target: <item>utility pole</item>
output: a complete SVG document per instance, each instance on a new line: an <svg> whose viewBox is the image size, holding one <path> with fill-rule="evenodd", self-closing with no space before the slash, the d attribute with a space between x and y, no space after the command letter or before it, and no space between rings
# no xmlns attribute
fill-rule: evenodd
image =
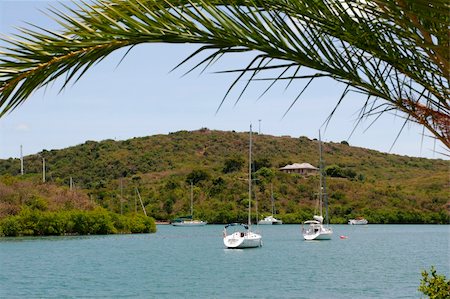
<svg viewBox="0 0 450 299"><path fill-rule="evenodd" d="M259 121L259 128L258 133L260 136L261 132L261 119L257 120Z"/></svg>
<svg viewBox="0 0 450 299"><path fill-rule="evenodd" d="M134 197L135 201L135 213L137 213L137 190L138 190L136 186L135 191L135 199Z"/></svg>
<svg viewBox="0 0 450 299"><path fill-rule="evenodd" d="M42 167L43 175L42 180L44 184L46 182L46 178L45 171L46 171L45 164L45 159L46 158L42 157L43 167L42 165L43 169Z"/></svg>
<svg viewBox="0 0 450 299"><path fill-rule="evenodd" d="M21 144L20 147L20 154L21 170L21 175L24 175L24 170L23 155L23 148Z"/></svg>
<svg viewBox="0 0 450 299"><path fill-rule="evenodd" d="M120 189L121 193L120 200L120 206L121 216L123 213L123 181L121 177L120 182Z"/></svg>

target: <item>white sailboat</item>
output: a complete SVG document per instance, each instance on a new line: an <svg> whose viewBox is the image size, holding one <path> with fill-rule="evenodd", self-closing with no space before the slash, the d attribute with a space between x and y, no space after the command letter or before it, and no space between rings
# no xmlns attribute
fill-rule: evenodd
<svg viewBox="0 0 450 299"><path fill-rule="evenodd" d="M319 137L320 169L320 184L318 200L319 215L314 215L313 220L309 220L304 222L302 226L302 235L305 240L328 240L332 238L333 232L329 226L328 211L328 199L326 189L326 180L324 174L322 155L322 145L319 130ZM325 224L324 226L323 207L325 203Z"/></svg>
<svg viewBox="0 0 450 299"><path fill-rule="evenodd" d="M273 187L271 184L271 197L272 211L272 215L270 215L266 217L258 222L259 225L281 225L283 221L274 217L274 204L273 191Z"/></svg>
<svg viewBox="0 0 450 299"><path fill-rule="evenodd" d="M249 175L248 179L249 193L248 218L248 224L240 224L234 223L226 225L224 229L223 235L223 239L224 245L228 248L232 249L239 248L239 249L261 247L262 245L262 236L256 233L251 230L251 209L252 187L252 170L251 166L252 162L252 127L250 124L250 131L249 154ZM227 229L228 227L240 228L244 230L237 230L232 233L228 234Z"/></svg>
<svg viewBox="0 0 450 299"><path fill-rule="evenodd" d="M190 210L190 215L188 216L180 217L173 220L172 219L172 224L173 226L184 227L203 226L207 224L207 222L201 220L193 219L193 183L191 182Z"/></svg>

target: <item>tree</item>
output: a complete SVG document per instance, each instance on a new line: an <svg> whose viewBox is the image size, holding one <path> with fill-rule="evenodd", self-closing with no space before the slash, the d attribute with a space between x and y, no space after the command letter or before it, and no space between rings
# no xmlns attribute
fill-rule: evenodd
<svg viewBox="0 0 450 299"><path fill-rule="evenodd" d="M436 269L432 266L429 274L425 269L422 273L421 283L419 287L419 291L428 296L432 299L445 298L450 298L450 280L446 279L445 275L436 274Z"/></svg>
<svg viewBox="0 0 450 299"><path fill-rule="evenodd" d="M234 157L236 158L230 158L226 160L225 159L224 166L222 172L225 173L229 173L233 172L240 171L244 164L244 160L243 159L239 157Z"/></svg>
<svg viewBox="0 0 450 299"><path fill-rule="evenodd" d="M405 117L405 125L409 120L420 124L450 149L449 62L449 2L444 0L332 0L298 1L274 0L222 1L215 0L189 1L170 0L166 1L150 0L97 0L91 4L81 3L75 9L66 7L65 11L51 9L52 13L62 27L62 31L54 32L43 29L23 29L20 36L8 39L9 46L2 49L0 63L0 116L16 108L28 98L32 92L51 83L61 76L65 76L63 88L70 82L78 80L88 69L114 51L121 48L129 48L142 43L194 43L202 46L179 64L181 65L199 55L206 55L192 70L203 66L207 67L225 54L250 52L254 53L253 59L244 68L225 71L237 73L237 80L230 85L229 92L240 80L247 80L242 94L254 80L268 80L270 89L276 82L287 82L288 87L293 80L306 80L305 86L294 100L293 105L313 80L329 77L347 85L337 105L352 91L368 95L360 113L360 119L394 110Z"/></svg>
<svg viewBox="0 0 450 299"><path fill-rule="evenodd" d="M210 177L210 176L206 171L198 169L192 171L187 175L186 180L187 183L191 183L191 182L195 185L202 181L208 180Z"/></svg>

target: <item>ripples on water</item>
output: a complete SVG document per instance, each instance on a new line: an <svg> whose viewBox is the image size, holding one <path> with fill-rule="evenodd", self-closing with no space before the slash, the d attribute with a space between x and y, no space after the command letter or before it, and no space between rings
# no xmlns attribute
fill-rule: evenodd
<svg viewBox="0 0 450 299"><path fill-rule="evenodd" d="M438 271L450 278L450 258L449 253L450 225L379 225L357 226L335 225L333 240L308 242L301 240L300 225L260 226L264 244L262 248L240 250L225 249L222 242L222 225L189 228L160 225L156 234L25 238L0 238L0 298L59 298L64 297L113 298L345 298L418 298L422 295L417 290L420 283L421 271L435 265ZM347 235L349 239L339 239L339 235Z"/></svg>

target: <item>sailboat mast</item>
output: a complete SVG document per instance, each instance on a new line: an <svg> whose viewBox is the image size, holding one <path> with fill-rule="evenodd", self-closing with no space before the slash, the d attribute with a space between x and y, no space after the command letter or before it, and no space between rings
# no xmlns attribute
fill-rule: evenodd
<svg viewBox="0 0 450 299"><path fill-rule="evenodd" d="M328 202L326 184L325 174L324 170L322 154L322 143L321 139L320 130L319 131L319 141L320 161L320 187L320 215L322 215L322 204L326 205L325 206L325 223L327 224L329 223L328 216Z"/></svg>
<svg viewBox="0 0 450 299"><path fill-rule="evenodd" d="M249 198L248 217L248 224L250 227L251 223L251 211L252 185L252 125L250 124L249 143L249 172L248 184L249 188L248 193L249 191Z"/></svg>
<svg viewBox="0 0 450 299"><path fill-rule="evenodd" d="M271 196L272 212L272 218L274 214L274 205L273 190L273 183L271 183Z"/></svg>
<svg viewBox="0 0 450 299"><path fill-rule="evenodd" d="M319 212L321 217L323 214L323 207L322 209L323 201L323 169L322 152L321 135L319 129L319 164L320 178L319 201Z"/></svg>

